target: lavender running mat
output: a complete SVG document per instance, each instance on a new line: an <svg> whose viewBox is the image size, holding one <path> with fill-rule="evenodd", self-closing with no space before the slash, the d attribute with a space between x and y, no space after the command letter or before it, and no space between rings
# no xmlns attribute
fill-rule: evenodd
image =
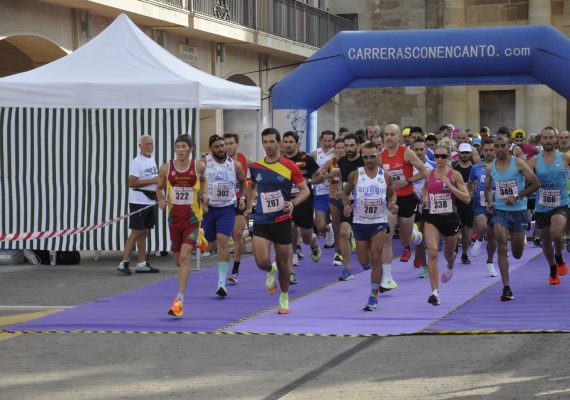
<svg viewBox="0 0 570 400"><path fill-rule="evenodd" d="M548 330L555 330L570 331L570 314L568 310L568 300L570 296L570 288L568 276L561 277L561 285L549 286L548 280L549 270L544 257L540 255L512 274L509 282L516 300L508 302L500 302L503 285L499 282L474 300L430 328L428 332L446 331L529 330L533 331Z"/></svg>
<svg viewBox="0 0 570 400"><path fill-rule="evenodd" d="M393 262L393 275L399 286L398 289L380 295L378 309L374 312L361 311L367 301L370 289L370 274L362 272L356 275L353 281L339 283L290 303L290 314L284 316L269 312L243 322L227 329L231 332L259 332L293 334L297 333L358 335L367 334L402 334L417 333L471 299L481 291L499 281L500 277L492 278L487 276L485 262L485 251L476 259L472 259L472 265L456 264L453 277L448 283L440 284L441 305L436 307L429 305L426 300L431 292L428 279L417 279L417 271L411 265L412 260L408 263ZM529 245L520 261L511 259L511 271L515 271L540 253L540 249Z"/></svg>
<svg viewBox="0 0 570 400"><path fill-rule="evenodd" d="M265 294L265 273L256 268L253 257L242 260L238 285L226 284L230 296L222 299L215 295L218 277L217 268L211 268L191 273L185 301L184 317L178 319L166 314L177 291L177 279L168 279L128 292L105 298L20 324L6 327L6 331L18 331L27 330L34 331L57 330L65 331L88 330L150 332L213 332L237 321L277 305L278 297ZM310 249L303 247L306 257L301 266L294 269L300 284L291 286L290 291L291 297L299 296L335 281L340 271L339 267L330 266L334 251L322 248L322 255L320 263L314 263L310 258ZM117 279L128 279L128 277L117 277Z"/></svg>

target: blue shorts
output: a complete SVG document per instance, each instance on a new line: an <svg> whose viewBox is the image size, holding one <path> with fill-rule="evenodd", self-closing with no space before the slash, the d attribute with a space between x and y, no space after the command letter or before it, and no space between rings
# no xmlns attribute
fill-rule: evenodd
<svg viewBox="0 0 570 400"><path fill-rule="evenodd" d="M204 214L202 225L207 242L214 242L218 233L229 237L232 233L235 221L235 205L231 205L224 207L216 207L208 206L208 212Z"/></svg>
<svg viewBox="0 0 570 400"><path fill-rule="evenodd" d="M492 218L494 224L498 224L504 227L512 233L516 233L523 232L527 230L529 220L528 219L527 210L513 211L509 211L499 210L495 209Z"/></svg>
<svg viewBox="0 0 570 400"><path fill-rule="evenodd" d="M492 221L493 214L491 214L487 211L485 207L479 205L475 205L474 204L473 209L474 218L476 218L480 215L485 215L488 221L488 223L491 223Z"/></svg>
<svg viewBox="0 0 570 400"><path fill-rule="evenodd" d="M315 195L314 198L314 203L313 201L314 209L315 211L319 211L325 213L329 210L329 195L327 194L325 195Z"/></svg>
<svg viewBox="0 0 570 400"><path fill-rule="evenodd" d="M352 226L356 242L357 241L367 241L371 239L375 235L383 231L389 231L389 225L386 223L367 224L353 223Z"/></svg>

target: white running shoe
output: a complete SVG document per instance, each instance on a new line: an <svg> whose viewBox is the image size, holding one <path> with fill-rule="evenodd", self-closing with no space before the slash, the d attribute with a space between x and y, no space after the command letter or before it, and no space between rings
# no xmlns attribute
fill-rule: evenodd
<svg viewBox="0 0 570 400"><path fill-rule="evenodd" d="M334 232L332 228L332 224L329 224L328 226L328 230L325 236L325 248L330 248L334 247Z"/></svg>
<svg viewBox="0 0 570 400"><path fill-rule="evenodd" d="M470 250L470 256L473 257L477 257L480 255L482 246L483 246L483 241L476 240Z"/></svg>
<svg viewBox="0 0 570 400"><path fill-rule="evenodd" d="M416 246L420 245L422 243L423 237L422 233L420 232L419 231L417 224L414 223L413 227L412 240L413 245Z"/></svg>
<svg viewBox="0 0 570 400"><path fill-rule="evenodd" d="M394 289L398 287L397 283L395 281L392 276L390 276L383 280L381 286L387 289Z"/></svg>
<svg viewBox="0 0 570 400"><path fill-rule="evenodd" d="M486 265L489 277L495 277L498 275L496 271L493 263L487 263Z"/></svg>
<svg viewBox="0 0 570 400"><path fill-rule="evenodd" d="M298 254L296 253L294 253L293 256L293 263L292 261L293 266L298 266L300 265L299 258Z"/></svg>

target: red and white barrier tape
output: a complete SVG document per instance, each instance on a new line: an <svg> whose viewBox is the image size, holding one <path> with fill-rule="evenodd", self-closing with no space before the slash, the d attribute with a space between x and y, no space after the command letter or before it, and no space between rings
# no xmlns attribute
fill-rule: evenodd
<svg viewBox="0 0 570 400"><path fill-rule="evenodd" d="M145 207L125 215L106 221L84 227L72 228L60 230L38 232L20 233L9 233L11 234L0 233L0 241L19 241L30 240L45 239L58 238L60 237L83 233L110 225L126 218L134 214L154 206L156 204L152 204Z"/></svg>

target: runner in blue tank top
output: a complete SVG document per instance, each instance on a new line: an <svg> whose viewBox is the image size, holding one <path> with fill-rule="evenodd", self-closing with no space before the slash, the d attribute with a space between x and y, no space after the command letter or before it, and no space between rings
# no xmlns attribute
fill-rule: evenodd
<svg viewBox="0 0 570 400"><path fill-rule="evenodd" d="M567 218L568 203L567 176L566 169L570 162L570 154L564 154L556 150L557 138L555 130L551 127L545 127L541 133L541 143L544 151L528 160L529 167L533 168L541 186L536 199L535 215L536 227L538 234L542 241L543 252L550 268L549 285L555 285L560 284L560 276L567 274L568 268L562 257L562 251L564 244L564 236Z"/></svg>
<svg viewBox="0 0 570 400"><path fill-rule="evenodd" d="M520 259L523 253L525 232L528 223L527 208L527 196L539 189L539 182L529 166L521 159L511 156L508 151L509 141L503 136L498 136L494 142L496 160L487 166L486 173L485 190L484 194L487 201L487 211L493 214L494 231L498 246L498 262L502 280L504 286L501 301L508 301L514 299L509 283L509 279L507 251L509 235L511 240L511 252L516 259ZM492 182L495 182L495 191L493 196L491 189ZM529 186L525 188L528 181Z"/></svg>

